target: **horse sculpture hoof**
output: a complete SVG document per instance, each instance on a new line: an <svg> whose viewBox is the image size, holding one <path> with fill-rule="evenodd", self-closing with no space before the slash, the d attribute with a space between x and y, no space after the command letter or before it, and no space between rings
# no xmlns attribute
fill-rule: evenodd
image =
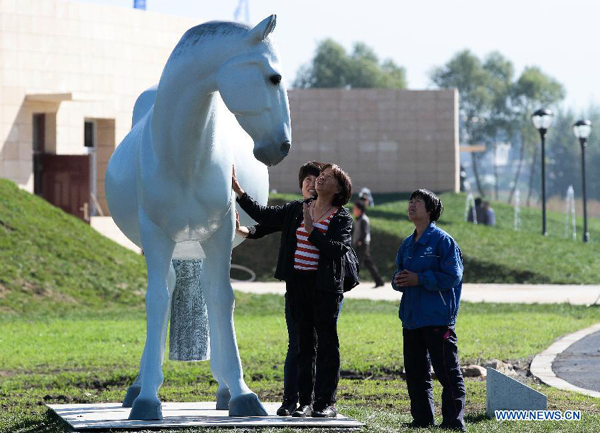
<svg viewBox="0 0 600 433"><path fill-rule="evenodd" d="M128 389L125 397L123 401L122 406L128 408L132 407L135 400L138 396L139 395L141 390L141 386L139 385L131 385Z"/></svg>
<svg viewBox="0 0 600 433"><path fill-rule="evenodd" d="M241 395L231 400L229 406L229 416L265 416L269 415L255 393L250 393Z"/></svg>
<svg viewBox="0 0 600 433"><path fill-rule="evenodd" d="M134 402L128 420L161 420L163 419L161 407L161 402L158 400L142 398L137 398Z"/></svg>
<svg viewBox="0 0 600 433"><path fill-rule="evenodd" d="M223 388L219 388L217 392L217 396L216 407L217 410L227 410L229 409L230 399L231 398L229 389L225 387Z"/></svg>

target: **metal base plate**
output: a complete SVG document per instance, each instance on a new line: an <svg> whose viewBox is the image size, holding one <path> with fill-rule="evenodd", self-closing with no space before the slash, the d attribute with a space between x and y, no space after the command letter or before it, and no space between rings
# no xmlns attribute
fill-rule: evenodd
<svg viewBox="0 0 600 433"><path fill-rule="evenodd" d="M46 405L53 411L75 431L119 429L137 429L204 427L250 428L257 427L304 427L327 428L362 428L364 424L339 414L337 418L304 418L282 417L275 415L280 403L262 403L270 415L263 417L229 417L227 410L215 410L216 402L189 402L183 403L171 402L162 402L163 420L151 421L128 420L130 408L123 408L120 403L74 404Z"/></svg>

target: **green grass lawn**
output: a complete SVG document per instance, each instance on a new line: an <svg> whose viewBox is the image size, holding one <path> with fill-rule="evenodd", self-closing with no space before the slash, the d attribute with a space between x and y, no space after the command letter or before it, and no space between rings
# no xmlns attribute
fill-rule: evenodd
<svg viewBox="0 0 600 433"><path fill-rule="evenodd" d="M63 426L45 409L44 403L84 403L120 401L136 374L145 336L145 314L141 307L134 309L115 308L105 311L65 311L2 315L0 323L0 432L65 431ZM405 383L400 376L403 366L400 322L397 317L397 304L347 299L339 323L343 371L362 379L341 379L338 407L345 413L366 423L366 431L383 432L402 431L401 423L410 421L409 404ZM476 363L495 358L507 361L528 360L551 344L558 337L598 322L598 311L590 308L561 305L463 304L460 308L458 331L461 363ZM283 298L275 295L262 296L237 293L235 318L239 345L247 382L263 401L279 401L281 397L282 369L287 340L283 312ZM498 422L485 419L485 381L467 379L467 420L471 431L600 431L600 400L552 389L524 378L530 385L549 396L549 408L563 410L578 409L583 411L583 421L575 423ZM192 401L213 400L217 385L211 376L208 362L183 363L166 360L164 368L166 381L161 390L161 398L166 401ZM440 402L440 385L435 385L436 403Z"/></svg>
<svg viewBox="0 0 600 433"><path fill-rule="evenodd" d="M600 266L600 219L590 218L588 222L591 242L587 244L581 243L582 223L581 217L577 221L578 242L564 239L565 214L548 212L548 237L541 236L541 211L524 207L521 211L521 231L513 230L514 208L502 203L491 203L497 214L497 227L470 224L464 221L466 195L446 193L441 195L445 210L438 225L451 234L462 249L465 265L464 281L468 283L591 284L600 284L598 273ZM407 217L407 194L382 194L375 197L376 206L367 210L372 226L372 237L371 252L374 260L383 276L391 276L395 270L395 256L402 239L412 233L414 227ZM245 242L233 251L233 263L244 265L253 269L260 280L272 280L277 259L279 235L272 235L263 239ZM271 197L273 203L285 202L299 197L291 194L278 194ZM363 273L361 277L371 279L370 275Z"/></svg>

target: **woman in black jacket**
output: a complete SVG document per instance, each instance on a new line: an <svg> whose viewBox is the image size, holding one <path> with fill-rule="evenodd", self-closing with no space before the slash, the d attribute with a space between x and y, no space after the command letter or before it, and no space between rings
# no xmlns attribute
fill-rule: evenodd
<svg viewBox="0 0 600 433"><path fill-rule="evenodd" d="M298 401L298 373L297 369L298 359L298 337L294 323L293 325L288 296L286 293L285 300L285 317L288 334L288 348L284 365L284 389L282 405L277 409L277 415L282 416L289 416L296 410ZM305 200L316 197L315 184L316 180L320 173L321 168L324 164L317 161L309 161L300 167L298 177L299 187ZM239 218L236 211L236 233L241 236L247 239L258 239L273 233L282 231L282 226L267 226L263 224L248 227L239 225Z"/></svg>
<svg viewBox="0 0 600 433"><path fill-rule="evenodd" d="M337 332L337 318L344 290L344 263L346 254L351 248L352 218L344 206L352 195L351 178L335 164L325 164L322 169L315 186L317 196L316 200L299 200L280 206L261 206L245 193L233 173L233 187L241 207L252 218L261 224L283 227L275 278L286 281L286 288L293 321L299 336L298 371L299 399L300 406L291 416L337 417L335 405L340 366L339 343Z"/></svg>

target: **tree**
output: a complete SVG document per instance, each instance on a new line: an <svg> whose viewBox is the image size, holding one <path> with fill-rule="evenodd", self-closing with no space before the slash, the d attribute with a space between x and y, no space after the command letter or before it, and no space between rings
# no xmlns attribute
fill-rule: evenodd
<svg viewBox="0 0 600 433"><path fill-rule="evenodd" d="M457 88L459 93L460 141L467 144L485 144L487 150L493 150L494 157L499 140L506 140L513 144L520 143L520 148L516 172L509 198L510 203L517 186L524 159L528 152L532 157L532 170L530 181L529 201L533 187L534 169L537 163L536 147L527 143L537 143L536 132L531 125L530 115L539 107L552 107L564 98L564 90L561 84L545 74L537 67L527 67L517 80L513 82L514 69L512 63L498 52L492 52L482 61L468 50L458 52L446 65L434 69L430 77L433 83L442 88ZM472 152L473 171L479 195L486 196L480 180L481 174L477 154ZM495 179L495 199L499 196L499 175L494 163L493 171Z"/></svg>
<svg viewBox="0 0 600 433"><path fill-rule="evenodd" d="M391 60L384 60L381 64L373 49L361 42L355 43L351 54L349 56L343 47L331 39L327 39L319 43L313 58L310 63L301 67L293 84L297 88L395 88L399 89L406 88L406 73L404 68L397 65Z"/></svg>
<svg viewBox="0 0 600 433"><path fill-rule="evenodd" d="M491 78L490 74L483 66L479 58L467 50L457 53L446 65L434 69L430 76L432 82L441 88L456 88L459 92L459 115L460 119L459 132L461 142L472 145L481 143L485 133L483 121L490 110L494 98L490 86ZM481 196L485 196L485 192L482 187L479 174L477 154L473 151L472 155L473 170L478 191Z"/></svg>
<svg viewBox="0 0 600 433"><path fill-rule="evenodd" d="M588 199L595 200L600 200L600 170L594 169L600 165L600 139L597 128L600 124L600 106L590 106L585 112L576 115L571 110L567 111L561 110L557 112L547 140L548 148L548 190L549 196L557 196L564 197L569 186L573 186L577 197L582 197L582 182L581 149L579 142L573 134L572 126L577 120L586 119L591 120L593 129L588 141L586 152L586 169Z"/></svg>
<svg viewBox="0 0 600 433"><path fill-rule="evenodd" d="M493 153L494 195L494 199L499 200L499 186L500 182L498 170L496 163L497 149L499 140L511 141L514 135L513 126L513 117L509 104L509 100L514 72L514 68L512 63L498 52L492 52L486 57L483 67L489 74L489 84L492 95L490 110L488 114L488 118L484 124L484 133L487 137L487 141L491 146Z"/></svg>
<svg viewBox="0 0 600 433"><path fill-rule="evenodd" d="M537 163L537 153L539 138L538 134L531 124L530 116L537 109L541 107L553 107L565 97L564 87L557 81L542 72L539 67L527 67L513 86L511 98L511 108L514 114L515 124L519 129L521 145L517 168L509 198L509 204L517 187L527 148L532 155L527 204L529 206L532 191L534 186L533 182Z"/></svg>

